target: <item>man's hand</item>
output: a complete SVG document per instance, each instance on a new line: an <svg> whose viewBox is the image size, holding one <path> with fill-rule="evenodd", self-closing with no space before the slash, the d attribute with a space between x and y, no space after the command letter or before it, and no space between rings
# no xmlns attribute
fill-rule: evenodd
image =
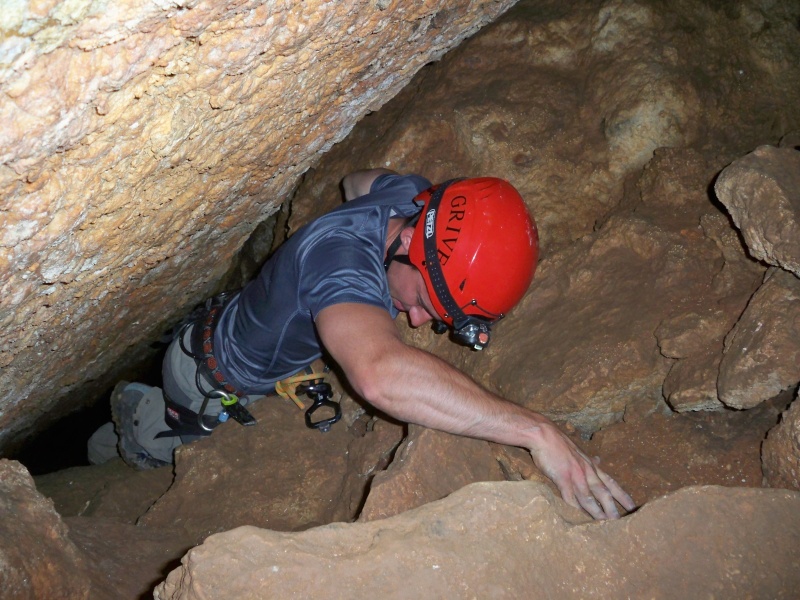
<svg viewBox="0 0 800 600"><path fill-rule="evenodd" d="M531 454L537 467L556 484L564 500L572 506L583 509L596 519L615 519L620 517L615 500L630 512L637 507L632 498L608 475L599 468L562 432L553 423L542 423L540 427L540 436L535 447L530 449Z"/></svg>

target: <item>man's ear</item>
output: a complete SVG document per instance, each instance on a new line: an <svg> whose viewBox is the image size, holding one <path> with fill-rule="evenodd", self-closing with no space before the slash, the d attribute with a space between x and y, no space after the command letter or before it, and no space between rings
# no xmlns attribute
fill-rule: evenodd
<svg viewBox="0 0 800 600"><path fill-rule="evenodd" d="M405 227L401 230L400 235L401 243L407 254L410 247L411 241L413 237L415 229L414 227Z"/></svg>

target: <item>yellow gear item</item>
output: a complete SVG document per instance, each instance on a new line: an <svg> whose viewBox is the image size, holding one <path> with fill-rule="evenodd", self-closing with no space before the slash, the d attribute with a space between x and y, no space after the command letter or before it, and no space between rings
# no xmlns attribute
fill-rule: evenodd
<svg viewBox="0 0 800 600"><path fill-rule="evenodd" d="M285 399L293 401L300 410L306 409L303 403L298 397L295 392L296 387L301 383L312 381L324 381L325 373L312 372L311 374L303 373L294 375L287 378L276 383L275 390L279 395Z"/></svg>

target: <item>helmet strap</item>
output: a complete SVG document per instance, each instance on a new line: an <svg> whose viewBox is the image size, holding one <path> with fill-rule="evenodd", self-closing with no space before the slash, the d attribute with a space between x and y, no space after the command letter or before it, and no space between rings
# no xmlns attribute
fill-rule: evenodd
<svg viewBox="0 0 800 600"><path fill-rule="evenodd" d="M454 179L444 183L433 193L425 214L425 228L420 232L424 234L423 243L425 258L425 266L434 291L441 305L452 319L453 331L453 336L456 341L475 350L481 350L489 344L491 331L491 320L479 317L466 315L458 305L448 288L438 256L438 251L436 245L436 227L437 215L445 190L453 183L461 179ZM473 299L472 304L478 304Z"/></svg>
<svg viewBox="0 0 800 600"><path fill-rule="evenodd" d="M400 231L398 233L387 250L386 257L384 261L384 268L387 272L392 261L397 260L400 262L400 257L396 255L401 245L401 240ZM403 256L408 257L405 255L401 255Z"/></svg>
<svg viewBox="0 0 800 600"><path fill-rule="evenodd" d="M402 244L401 235L403 229L409 227L414 227L420 218L421 211L417 213L403 226L394 239L387 250L386 257L384 261L384 268L387 272L392 261L396 261L406 265L413 266L407 255L398 255L396 254Z"/></svg>
<svg viewBox="0 0 800 600"><path fill-rule="evenodd" d="M465 326L471 319L459 307L449 290L438 257L438 253L436 245L436 218L438 210L447 187L462 179L453 179L443 183L434 191L428 204L425 216L425 227L419 232L424 235L423 244L425 259L425 265L434 291L440 303L447 313L453 320L453 327L457 330Z"/></svg>

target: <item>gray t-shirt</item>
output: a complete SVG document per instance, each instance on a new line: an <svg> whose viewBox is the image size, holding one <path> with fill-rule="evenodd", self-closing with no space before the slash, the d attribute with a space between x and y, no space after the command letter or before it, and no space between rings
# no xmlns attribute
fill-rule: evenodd
<svg viewBox="0 0 800 600"><path fill-rule="evenodd" d="M346 203L303 227L281 246L265 265L257 278L248 284L237 298L228 305L220 318L215 334L215 356L222 372L231 383L248 394L264 394L272 392L276 382L299 371L321 356L321 345L313 322L322 309L340 303L362 303L384 308L394 318L398 313L392 303L383 266L388 222L391 217L411 217L421 209L412 202L415 196L432 184L419 175L381 175L373 182L370 193Z"/></svg>

